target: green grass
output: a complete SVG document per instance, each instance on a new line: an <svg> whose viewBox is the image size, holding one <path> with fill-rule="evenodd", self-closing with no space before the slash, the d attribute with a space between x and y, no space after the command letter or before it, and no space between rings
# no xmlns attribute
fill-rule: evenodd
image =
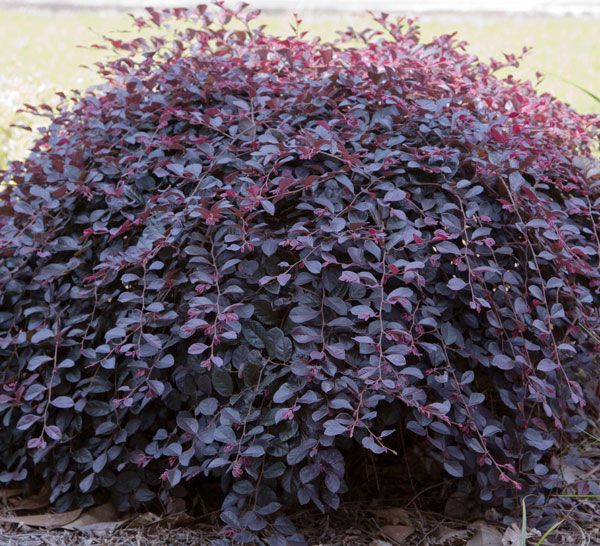
<svg viewBox="0 0 600 546"><path fill-rule="evenodd" d="M18 120L12 112L23 103L46 101L55 91L86 87L98 81L94 72L81 66L91 65L102 56L100 51L77 46L87 46L100 41L101 35L129 27L129 17L121 13L83 12L62 12L54 13L0 9L0 143L0 163L2 154L14 156L23 148L19 141L20 137L7 130L8 125ZM427 38L437 34L458 31L459 37L470 42L470 51L484 59L501 56L502 52L519 52L524 44L534 48L524 65L515 72L520 77L534 79L536 71L549 74L540 87L586 113L599 111L599 105L594 99L576 86L581 86L593 94L600 94L600 20L585 20L569 18L516 18L446 17L442 19L428 18L421 21L423 34ZM367 17L324 15L305 16L305 29L326 39L333 37L336 30L350 25L364 27L370 24ZM284 17L265 16L262 20L272 32L288 33L288 19Z"/></svg>

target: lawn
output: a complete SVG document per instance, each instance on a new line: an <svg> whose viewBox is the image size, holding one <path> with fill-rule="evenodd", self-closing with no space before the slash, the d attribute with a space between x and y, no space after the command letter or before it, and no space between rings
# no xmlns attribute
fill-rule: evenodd
<svg viewBox="0 0 600 546"><path fill-rule="evenodd" d="M54 91L85 87L97 81L94 72L81 65L91 65L101 54L96 50L84 47L98 42L103 34L128 27L128 16L122 13L82 12L45 12L0 10L0 42L3 46L0 50L0 164L3 156L15 157L22 154L30 137L8 129L9 124L19 120L13 112L24 103L46 101ZM572 18L518 17L513 18L458 17L422 19L423 34L426 38L437 34L458 31L458 36L469 42L471 51L484 59L507 52L519 52L523 45L533 46L533 50L517 73L519 77L534 78L537 70L548 75L540 87L584 112L598 112L598 103L579 89L563 80L568 80L598 94L600 90L600 41L596 39L600 31L600 20L584 20ZM304 23L307 30L326 39L333 37L336 29L348 26L367 26L370 22L365 18L350 16L321 15L306 15ZM288 32L287 18L280 16L265 16L262 21L272 30L279 33Z"/></svg>

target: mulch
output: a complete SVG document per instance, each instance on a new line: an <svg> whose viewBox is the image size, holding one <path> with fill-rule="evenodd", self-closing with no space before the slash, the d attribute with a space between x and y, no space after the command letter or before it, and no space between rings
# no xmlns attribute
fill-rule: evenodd
<svg viewBox="0 0 600 546"><path fill-rule="evenodd" d="M313 546L521 546L519 525L506 526L494 521L494 512L487 512L487 521L480 519L472 521L450 517L443 514L401 508L394 503L362 502L345 502L338 511L323 515L311 510L301 510L291 515L292 519ZM43 529L11 523L0 525L0 546L188 546L208 545L219 536L217 517L214 513L207 524L204 518L195 518L184 514L162 517L151 514L141 514L125 520L116 528L112 525L85 530ZM545 540L544 545L600 546L600 508L598 500L583 500L563 516L564 523ZM530 528L528 544L536 545L542 533Z"/></svg>

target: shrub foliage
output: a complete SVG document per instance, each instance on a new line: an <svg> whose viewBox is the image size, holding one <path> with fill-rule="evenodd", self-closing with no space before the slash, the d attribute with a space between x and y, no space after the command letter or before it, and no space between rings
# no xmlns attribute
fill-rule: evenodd
<svg viewBox="0 0 600 546"><path fill-rule="evenodd" d="M280 507L296 503L336 508L344 489L344 454L362 447L376 454L393 451L398 427L427 440L433 457L455 478L475 480L482 500L505 506L517 491L541 491L560 482L548 461L562 436L582 429L596 402L585 391L598 377L599 312L600 180L592 158L597 118L581 115L527 83L496 75L519 58L480 63L451 35L424 43L413 23L376 17L381 30L347 31L331 44L308 39L295 22L291 38L272 37L249 25L257 12L199 8L154 12L133 20L147 38L106 39L118 55L98 65L106 85L65 98L56 109L30 109L50 119L25 162L14 162L5 173L0 206L0 483L51 483L51 500L59 510L92 504L109 495L122 510L159 500L168 510L181 509L192 478L219 477L225 494L221 516L229 535L249 541L255 532L269 531L273 544L286 544L294 532Z"/></svg>

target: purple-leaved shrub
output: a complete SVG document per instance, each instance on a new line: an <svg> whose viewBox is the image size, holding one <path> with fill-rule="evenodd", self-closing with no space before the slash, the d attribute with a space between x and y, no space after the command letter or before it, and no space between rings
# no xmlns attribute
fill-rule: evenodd
<svg viewBox="0 0 600 546"><path fill-rule="evenodd" d="M548 462L563 438L582 429L598 405L587 389L598 380L600 179L593 155L599 119L580 114L526 82L496 76L497 70L519 61L480 63L452 35L421 42L418 27L378 16L381 31L345 32L332 44L307 39L298 29L288 38L270 36L248 24L257 13L218 8L218 16L201 6L190 10L149 11L148 18L134 18L147 37L107 41L119 56L98 65L106 85L67 98L56 108L29 109L50 119L27 158L4 171L0 204L0 484L51 484L51 502L60 510L93 504L109 496L122 511L159 500L168 511L181 508L191 478L220 477L225 495L221 514L227 536L244 542L266 532L272 545L302 541L280 509L295 503L337 508L344 488L344 456L353 445L380 454L388 452L399 427L430 442L430 453L451 476L476 482L482 501L508 506L517 493L539 492L561 484Z"/></svg>

